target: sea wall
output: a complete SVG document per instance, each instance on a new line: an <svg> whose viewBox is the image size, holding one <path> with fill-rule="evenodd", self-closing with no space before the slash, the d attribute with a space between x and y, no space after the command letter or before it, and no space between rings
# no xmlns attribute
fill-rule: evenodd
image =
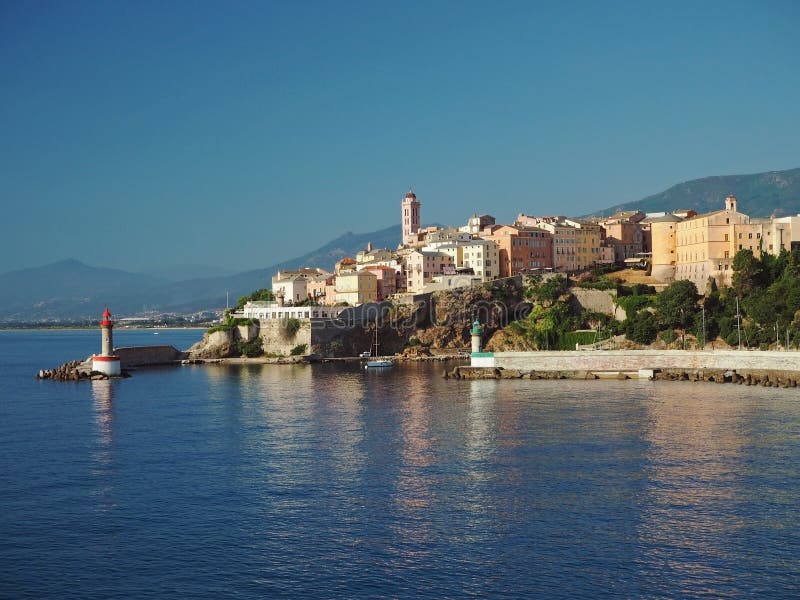
<svg viewBox="0 0 800 600"><path fill-rule="evenodd" d="M608 372L675 369L686 370L708 369L717 370L760 370L800 372L800 352L760 351L718 351L650 350L631 350L599 351L573 351L507 352L483 353L473 356L471 363L473 367L481 367L541 371L577 371Z"/></svg>
<svg viewBox="0 0 800 600"><path fill-rule="evenodd" d="M263 350L269 354L289 355L293 349L305 343L307 352L312 344L312 320L304 319L296 319L291 322L298 323L298 328L294 331L289 325L289 320L263 320L257 330L257 335L261 336Z"/></svg>
<svg viewBox="0 0 800 600"><path fill-rule="evenodd" d="M574 287L569 290L573 296L573 301L576 309L606 314L611 316L618 321L624 321L626 318L626 312L622 307L615 304L614 300L617 295L616 290L597 290Z"/></svg>
<svg viewBox="0 0 800 600"><path fill-rule="evenodd" d="M114 349L114 354L119 356L122 369L128 368L152 365L168 364L177 361L181 360L186 357L186 353L178 350L172 346L139 346L137 347L119 347Z"/></svg>

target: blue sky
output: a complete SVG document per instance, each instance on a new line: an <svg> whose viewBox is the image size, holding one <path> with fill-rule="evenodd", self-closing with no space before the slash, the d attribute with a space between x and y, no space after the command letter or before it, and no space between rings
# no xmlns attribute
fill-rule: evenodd
<svg viewBox="0 0 800 600"><path fill-rule="evenodd" d="M346 231L367 232L398 223L400 199L412 184L422 204L423 222L462 223L474 212L489 212L508 222L518 213L578 215L656 193L676 183L699 177L800 167L800 4L793 2L374 2L5 2L0 3L0 185L4 215L0 222L0 272L73 257L93 265L130 269L200 263L241 270L266 266L313 249Z"/></svg>

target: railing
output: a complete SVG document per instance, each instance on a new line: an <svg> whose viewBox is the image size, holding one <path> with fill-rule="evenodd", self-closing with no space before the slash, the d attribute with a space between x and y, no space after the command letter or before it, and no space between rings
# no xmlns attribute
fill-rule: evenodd
<svg viewBox="0 0 800 600"><path fill-rule="evenodd" d="M620 341L625 339L624 335L612 337L589 344L583 345L576 343L576 350L579 351L606 350L612 350L617 348Z"/></svg>

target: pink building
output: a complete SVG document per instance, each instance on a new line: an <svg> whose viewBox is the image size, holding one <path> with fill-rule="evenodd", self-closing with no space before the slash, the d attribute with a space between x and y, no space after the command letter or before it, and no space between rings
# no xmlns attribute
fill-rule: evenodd
<svg viewBox="0 0 800 600"><path fill-rule="evenodd" d="M397 270L391 267L383 265L366 266L362 269L376 275L377 279L377 294L378 300L383 300L393 295L397 292L397 284L398 274Z"/></svg>
<svg viewBox="0 0 800 600"><path fill-rule="evenodd" d="M409 190L402 201L401 211L403 244L408 245L416 243L418 239L417 233L420 229L420 207L421 205L413 191Z"/></svg>

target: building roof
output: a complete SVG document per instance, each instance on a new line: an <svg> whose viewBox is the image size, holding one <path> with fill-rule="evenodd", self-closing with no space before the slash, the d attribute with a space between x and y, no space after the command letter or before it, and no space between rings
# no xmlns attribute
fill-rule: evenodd
<svg viewBox="0 0 800 600"><path fill-rule="evenodd" d="M417 199L416 198L416 196L413 190L409 189L410 190L406 193L405 198Z"/></svg>
<svg viewBox="0 0 800 600"><path fill-rule="evenodd" d="M679 222L683 220L679 217L671 213L667 213L667 214L660 216L648 218L641 222L646 223L672 222Z"/></svg>

